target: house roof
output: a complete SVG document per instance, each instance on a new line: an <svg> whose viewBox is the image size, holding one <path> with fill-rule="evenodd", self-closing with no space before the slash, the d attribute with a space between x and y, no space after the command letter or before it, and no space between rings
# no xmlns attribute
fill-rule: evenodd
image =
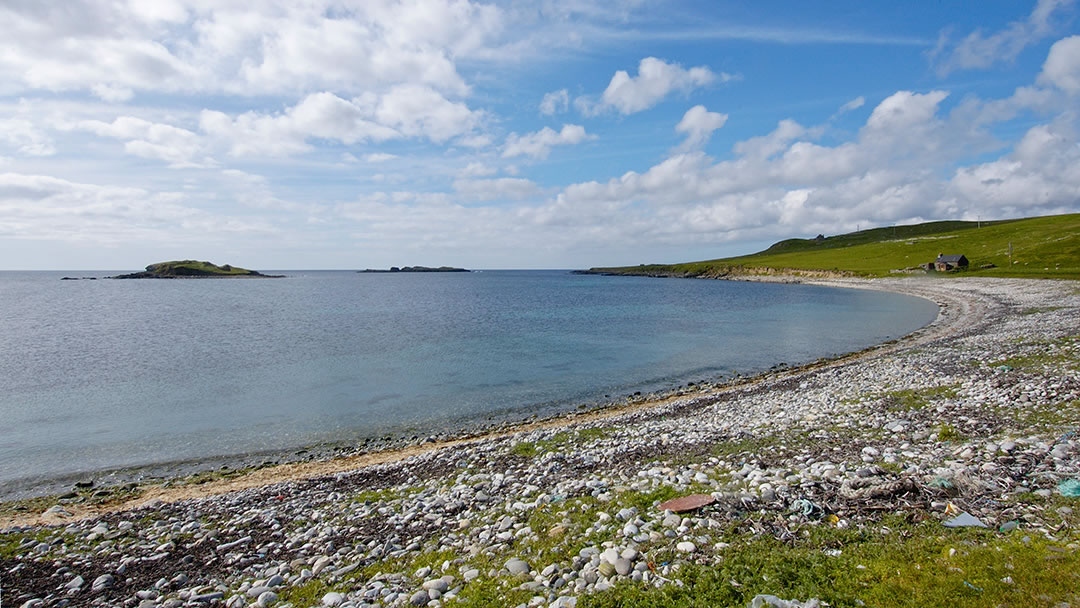
<svg viewBox="0 0 1080 608"><path fill-rule="evenodd" d="M936 261L940 262L949 263L957 263L962 260L966 260L966 258L963 254L957 255L939 255Z"/></svg>

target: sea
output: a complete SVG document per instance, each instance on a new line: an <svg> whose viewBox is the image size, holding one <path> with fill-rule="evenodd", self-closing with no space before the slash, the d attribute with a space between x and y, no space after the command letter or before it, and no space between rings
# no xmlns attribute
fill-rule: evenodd
<svg viewBox="0 0 1080 608"><path fill-rule="evenodd" d="M586 275L562 271L497 271L461 273L360 273L349 271L266 271L287 275L279 279L140 280L60 280L64 277L102 277L122 272L0 272L0 499L32 495L87 474L175 463L210 463L247 454L281 453L318 445L351 445L374 438L423 437L625 400L628 395L673 389L691 382L716 381L855 351L910 333L936 318L937 307L927 300L893 293L803 285Z"/></svg>

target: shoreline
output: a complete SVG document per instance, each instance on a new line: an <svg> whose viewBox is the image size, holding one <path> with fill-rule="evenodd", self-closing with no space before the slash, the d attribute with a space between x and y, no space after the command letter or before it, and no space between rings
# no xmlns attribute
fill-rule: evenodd
<svg viewBox="0 0 1080 608"><path fill-rule="evenodd" d="M192 487L168 488L87 516L53 507L48 516L0 531L0 566L6 599L28 606L85 605L338 607L469 606L497 605L559 608L630 605L748 605L766 595L840 605L901 605L896 597L911 597L917 605L1021 605L1037 595L1050 604L1080 600L1080 508L1069 483L1080 485L1080 285L1075 282L968 278L943 280L828 281L833 286L907 290L939 303L939 318L909 336L838 358L758 375L736 384L650 403L541 421L498 433L306 465L286 465ZM675 515L663 501L695 494L704 505Z"/></svg>
<svg viewBox="0 0 1080 608"><path fill-rule="evenodd" d="M408 438L404 434L372 440L375 450L351 441L330 441L313 445L183 461L174 461L80 473L27 482L26 496L0 500L0 529L14 526L59 523L60 518L31 513L11 514L10 505L47 501L62 505L71 515L65 518L77 520L133 509L158 501L167 502L212 496L287 481L295 481L378 464L390 463L446 448L505 438L521 432L562 428L576 424L593 422L667 405L678 399L694 399L725 393L773 379L838 365L865 357L880 356L918 340L935 339L955 329L958 320L945 307L962 309L960 319L970 319L972 304L927 287L928 279L860 279L828 275L821 277L774 275L731 275L720 277L653 277L804 284L840 288L876 290L921 297L937 304L939 313L930 323L904 336L862 349L794 366L785 365L720 381L708 381L616 400L578 404L572 409L540 418L529 416L519 420L515 414L500 422L469 424L449 433ZM99 503L84 503L91 490L109 494ZM81 485L86 491L72 502ZM42 493L32 488L46 488ZM915 287L913 281L925 284Z"/></svg>

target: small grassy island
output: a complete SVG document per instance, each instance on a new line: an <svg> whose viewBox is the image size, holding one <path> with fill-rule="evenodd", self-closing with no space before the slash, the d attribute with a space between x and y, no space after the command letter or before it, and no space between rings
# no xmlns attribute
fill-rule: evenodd
<svg viewBox="0 0 1080 608"><path fill-rule="evenodd" d="M227 264L220 266L204 261L182 260L157 263L146 266L146 271L109 277L116 279L163 279L186 278L280 278L284 275L268 275L252 270L232 266Z"/></svg>
<svg viewBox="0 0 1080 608"><path fill-rule="evenodd" d="M367 269L356 272L361 273L421 273L444 272L471 272L468 269L443 266L437 268L421 266L414 266L398 267L394 266L387 270L375 269Z"/></svg>

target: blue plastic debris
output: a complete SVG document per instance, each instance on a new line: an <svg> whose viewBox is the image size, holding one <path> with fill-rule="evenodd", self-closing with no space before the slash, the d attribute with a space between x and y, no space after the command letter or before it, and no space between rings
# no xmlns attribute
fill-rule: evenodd
<svg viewBox="0 0 1080 608"><path fill-rule="evenodd" d="M958 516L950 520L943 522L943 526L952 528L965 527L978 527L987 528L987 525L977 518L966 512L961 512Z"/></svg>
<svg viewBox="0 0 1080 608"><path fill-rule="evenodd" d="M1080 480L1074 478L1063 481L1059 483L1058 488L1059 492L1064 496L1069 497L1080 497Z"/></svg>

